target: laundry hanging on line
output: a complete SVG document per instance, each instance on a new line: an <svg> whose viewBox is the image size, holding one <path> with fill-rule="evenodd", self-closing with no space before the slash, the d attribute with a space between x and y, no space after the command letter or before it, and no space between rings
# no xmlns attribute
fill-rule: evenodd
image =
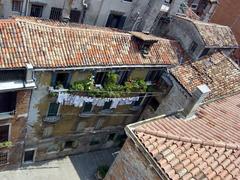
<svg viewBox="0 0 240 180"><path fill-rule="evenodd" d="M100 98L94 97L80 96L66 93L60 92L59 92L57 100L57 103L59 103L62 105L72 105L75 107L81 107L85 104L83 103L91 102L92 104L92 105L101 107L102 105L103 107L106 102L111 102L111 104L110 108L112 109L117 108L118 105L129 105L139 100L139 96L135 97L115 98Z"/></svg>

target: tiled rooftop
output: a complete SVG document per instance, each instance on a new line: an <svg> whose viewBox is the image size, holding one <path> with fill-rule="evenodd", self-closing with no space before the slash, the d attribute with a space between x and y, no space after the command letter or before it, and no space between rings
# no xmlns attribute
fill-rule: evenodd
<svg viewBox="0 0 240 180"><path fill-rule="evenodd" d="M232 94L240 91L240 69L227 57L220 53L216 53L211 55L197 61L172 68L171 71L172 74L177 80L190 94L194 91L196 87L202 84L207 84L211 91L209 95L206 100L214 99L222 97L226 95Z"/></svg>
<svg viewBox="0 0 240 180"><path fill-rule="evenodd" d="M163 118L157 118L144 124L134 127L134 131L142 144L167 175L172 179L240 179L240 136L239 132L240 126L240 94L238 94L233 96L206 104L199 108L195 118L190 120L180 119L174 116Z"/></svg>
<svg viewBox="0 0 240 180"><path fill-rule="evenodd" d="M6 20L0 20L0 68L12 68L25 67L26 63L31 63L36 68L76 67L87 66L138 65L172 65L178 63L178 51L179 46L175 41L164 39L159 39L159 41L153 45L150 52L150 56L146 58L142 57L137 45L130 33L107 28L98 28L90 26L72 24L74 25L41 20L32 18L16 17L17 18Z"/></svg>
<svg viewBox="0 0 240 180"><path fill-rule="evenodd" d="M186 20L194 24L196 28L197 29L206 45L206 46L211 47L232 47L237 48L238 44L232 31L230 27L216 24L212 23L208 23L197 20L192 19L178 16L178 17Z"/></svg>

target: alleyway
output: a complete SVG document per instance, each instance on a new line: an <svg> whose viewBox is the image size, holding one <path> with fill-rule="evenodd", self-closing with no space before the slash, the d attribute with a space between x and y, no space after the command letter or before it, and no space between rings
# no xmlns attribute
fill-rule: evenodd
<svg viewBox="0 0 240 180"><path fill-rule="evenodd" d="M3 180L68 180L66 179L73 180L94 180L96 170L98 166L103 165L111 165L114 159L112 153L116 152L116 149L110 149L106 150L81 154L63 158L63 159L54 160L36 164L32 166L23 167L17 170L11 171L0 172L0 179Z"/></svg>

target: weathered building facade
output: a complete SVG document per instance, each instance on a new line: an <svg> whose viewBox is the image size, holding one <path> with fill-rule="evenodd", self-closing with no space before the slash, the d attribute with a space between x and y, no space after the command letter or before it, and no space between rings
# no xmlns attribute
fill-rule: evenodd
<svg viewBox="0 0 240 180"><path fill-rule="evenodd" d="M219 1L217 0L188 0L188 5L200 18L202 20L206 22L208 22L211 18L215 12L215 11L219 4Z"/></svg>
<svg viewBox="0 0 240 180"><path fill-rule="evenodd" d="M186 52L194 61L206 55L209 55L215 52L221 51L225 53L228 57L234 50L238 48L238 44L233 33L229 27L211 23L207 23L200 21L181 16L173 16L171 20L166 25L156 28L155 34L159 34L170 37L179 41Z"/></svg>
<svg viewBox="0 0 240 180"><path fill-rule="evenodd" d="M36 89L32 90L27 123L27 133L24 146L23 163L30 163L77 153L112 147L121 145L125 139L124 128L129 123L136 122L151 97L156 96L160 98L169 92L171 86L168 77L164 75L170 67L178 65L182 55L179 51L179 45L176 41L164 39L136 32L129 33L105 28L99 28L81 25L63 24L31 18L20 17L1 21L2 40L3 44L7 42L6 37L11 37L10 43L7 47L13 49L1 54L3 61L2 68L9 68L11 64L15 64L14 68L21 68L30 62L34 69L34 79L36 83Z"/></svg>
<svg viewBox="0 0 240 180"><path fill-rule="evenodd" d="M32 75L32 69L29 64L29 68L15 69L6 69L1 66L0 91L0 103L1 101L0 110L0 169L3 170L20 167L22 163L24 151L25 147L24 146L25 138L27 130L27 121L28 115L29 105L31 94L32 89L36 87Z"/></svg>

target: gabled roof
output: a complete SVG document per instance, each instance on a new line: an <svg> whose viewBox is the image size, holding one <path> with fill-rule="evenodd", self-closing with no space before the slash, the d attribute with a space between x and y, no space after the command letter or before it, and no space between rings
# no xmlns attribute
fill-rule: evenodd
<svg viewBox="0 0 240 180"><path fill-rule="evenodd" d="M231 94L233 94L240 91L240 70L234 62L230 59L221 53L217 53L207 56L197 61L191 63L185 64L175 67L171 69L171 73L176 79L190 94L194 91L196 87L202 84L206 84L210 89L211 91L209 95L206 100L215 99Z"/></svg>
<svg viewBox="0 0 240 180"><path fill-rule="evenodd" d="M196 28L202 38L202 39L207 47L234 48L238 48L238 44L234 35L230 27L212 23L208 23L201 21L188 18L187 17L177 16L179 18L187 21L193 24Z"/></svg>
<svg viewBox="0 0 240 180"><path fill-rule="evenodd" d="M171 116L163 118L155 118L144 123L138 123L129 126L140 141L142 146L144 146L146 150L149 154L170 179L240 179L240 136L239 132L240 126L240 94L238 94L233 96L206 104L199 108L196 114L196 117L190 120L187 120Z"/></svg>
<svg viewBox="0 0 240 180"><path fill-rule="evenodd" d="M46 21L34 18L22 17L15 17L17 18L6 20L0 20L0 68L12 68L25 67L26 63L31 63L36 68L76 67L87 66L104 66L139 65L169 65L178 64L178 55L177 50L179 46L175 41L159 38L158 43L155 43L151 49L150 54L151 56L147 58L143 58L136 42L132 38L132 34L107 28L99 28L90 26L71 24L66 24L55 22Z"/></svg>

